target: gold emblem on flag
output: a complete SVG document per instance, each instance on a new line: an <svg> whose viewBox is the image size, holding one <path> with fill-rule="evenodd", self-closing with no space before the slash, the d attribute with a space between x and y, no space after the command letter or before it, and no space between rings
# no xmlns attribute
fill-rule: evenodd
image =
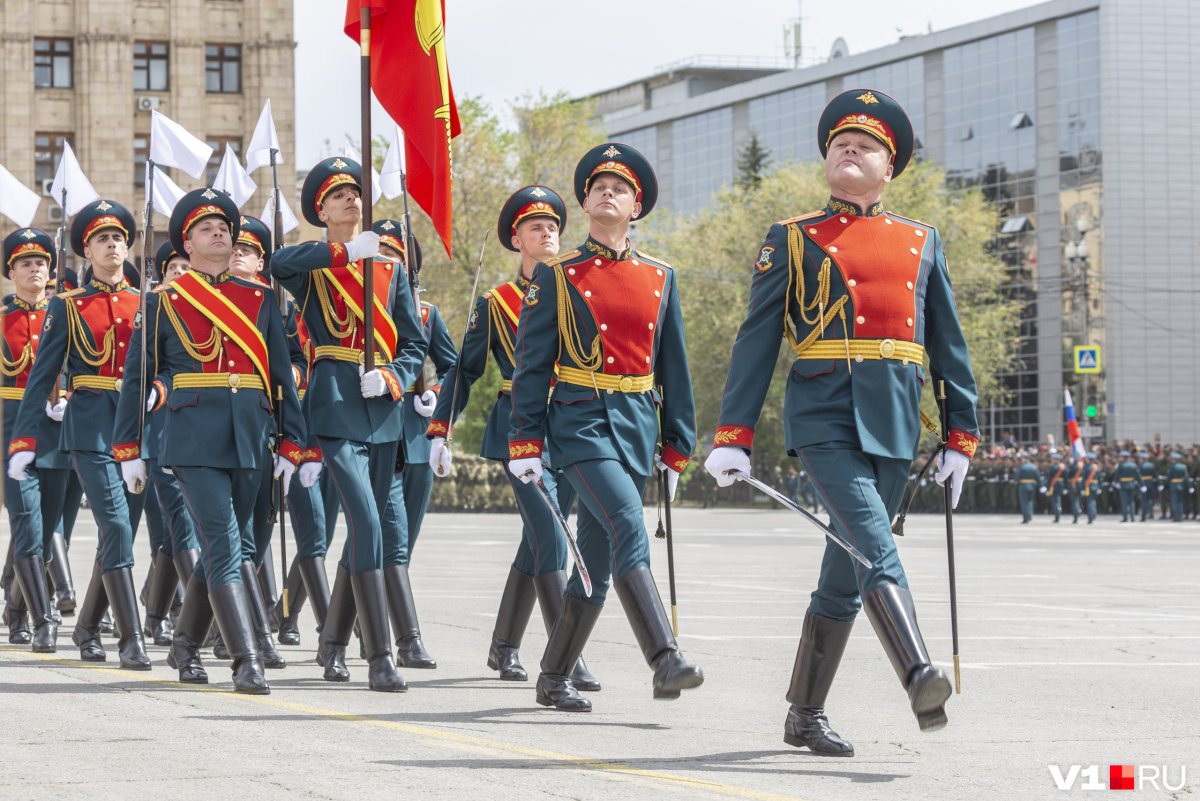
<svg viewBox="0 0 1200 801"><path fill-rule="evenodd" d="M867 105L874 104L878 104L880 101L875 97L871 91L868 91L856 98L856 99Z"/></svg>
<svg viewBox="0 0 1200 801"><path fill-rule="evenodd" d="M610 159L617 155L621 155L621 152L614 146L610 145L603 153L603 155Z"/></svg>

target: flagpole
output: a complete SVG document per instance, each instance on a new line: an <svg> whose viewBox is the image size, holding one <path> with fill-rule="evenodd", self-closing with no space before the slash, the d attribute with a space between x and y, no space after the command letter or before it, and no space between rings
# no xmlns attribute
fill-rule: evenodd
<svg viewBox="0 0 1200 801"><path fill-rule="evenodd" d="M138 317L136 327L140 329L140 364L138 404L139 414L138 436L137 441L141 443L145 427L147 370L147 346L146 335L148 330L146 317L148 296L150 292L148 277L152 275L154 226L153 221L154 182L156 169L153 159L147 159L147 194L143 225L142 259L139 277L140 281L140 293ZM140 493L143 488L139 480L134 491Z"/></svg>
<svg viewBox="0 0 1200 801"><path fill-rule="evenodd" d="M369 0L360 0L361 138L361 145L363 160L361 167L362 211L362 231L370 230L373 222L372 208L373 204L372 171L373 165L371 131L371 64L370 33L371 13ZM365 259L363 263L363 307L364 339L363 370L368 373L375 368L374 301L373 259Z"/></svg>
<svg viewBox="0 0 1200 801"><path fill-rule="evenodd" d="M420 266L416 262L415 238L412 232L412 226L408 200L405 162L402 166L400 175L404 212L405 266L408 271L408 279L418 320L421 320L420 307L420 289L419 278ZM421 397L427 389L424 376L424 364L417 373L414 392Z"/></svg>
<svg viewBox="0 0 1200 801"><path fill-rule="evenodd" d="M67 244L66 240L68 227L67 200L67 182L64 174L63 186L61 190L61 207L63 211L63 218L57 233L55 246L57 251L56 282L56 295L62 295L65 291L65 273L67 269L64 256ZM60 398L61 386L61 377L66 370L69 355L69 351L64 357L62 370L55 382L51 397L51 402L56 404Z"/></svg>
<svg viewBox="0 0 1200 801"><path fill-rule="evenodd" d="M276 481L275 485L278 496L276 503L280 532L280 553L283 581L281 599L284 619L290 616L290 606L287 582L288 570L286 524L286 498L281 481ZM277 250L283 246L283 220L280 189L277 174L277 158L280 150L273 147L269 150L273 187L273 250ZM282 388L277 386L275 400L278 443L283 441L283 405ZM271 278L282 318L286 326L287 316L286 294L283 287L273 274Z"/></svg>

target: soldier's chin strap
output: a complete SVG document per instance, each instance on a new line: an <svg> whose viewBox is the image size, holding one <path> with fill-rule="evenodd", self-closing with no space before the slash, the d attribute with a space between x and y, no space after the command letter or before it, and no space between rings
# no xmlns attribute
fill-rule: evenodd
<svg viewBox="0 0 1200 801"><path fill-rule="evenodd" d="M939 437L939 442L915 478L910 482L895 521L892 526L893 536L904 536L903 528L909 508L922 481L939 454L946 450L946 442ZM920 416L922 424L930 433L939 436L937 427L924 411L920 411Z"/></svg>

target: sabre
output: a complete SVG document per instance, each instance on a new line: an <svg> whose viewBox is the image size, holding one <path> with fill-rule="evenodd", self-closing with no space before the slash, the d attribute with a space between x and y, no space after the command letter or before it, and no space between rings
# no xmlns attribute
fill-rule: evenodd
<svg viewBox="0 0 1200 801"><path fill-rule="evenodd" d="M953 527L953 517L952 494L953 477L948 477L945 483L945 505L950 607L952 635L952 650L956 693L961 693L961 688L956 585ZM943 440L942 449L944 453L949 436L948 411L944 379L939 381L939 390L938 397L940 409Z"/></svg>
<svg viewBox="0 0 1200 801"><path fill-rule="evenodd" d="M485 231L484 237L480 251L470 297L470 304L466 318L460 353L465 345L465 341L470 329L471 317L476 299L476 295L490 231ZM456 414L455 407L458 391L460 372L456 367L454 371L454 378L451 394L451 403L449 409L449 419L447 424L446 447L448 448L452 441L452 436Z"/></svg>
<svg viewBox="0 0 1200 801"><path fill-rule="evenodd" d="M825 535L828 540L844 550L853 558L869 570L874 565L851 544L842 538L818 518L770 486L741 470L732 470L728 472L739 480L748 484L779 503L803 516L819 528Z"/></svg>
<svg viewBox="0 0 1200 801"><path fill-rule="evenodd" d="M579 549L574 535L570 528L564 515L540 478L532 482L538 491L541 498L562 527L587 597L592 597L592 583L581 553ZM529 470L524 473L523 478L533 476L533 470Z"/></svg>

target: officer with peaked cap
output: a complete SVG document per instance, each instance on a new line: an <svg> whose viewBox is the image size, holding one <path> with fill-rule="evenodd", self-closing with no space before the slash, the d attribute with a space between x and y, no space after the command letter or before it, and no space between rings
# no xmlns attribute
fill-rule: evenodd
<svg viewBox="0 0 1200 801"><path fill-rule="evenodd" d="M1178 452L1171 452L1170 457L1171 463L1167 473L1167 480L1172 521L1179 522L1184 519L1183 500L1185 493L1193 491L1192 480L1188 473L1187 467L1182 460L1182 454Z"/></svg>
<svg viewBox="0 0 1200 801"><path fill-rule="evenodd" d="M873 563L870 569L853 562L846 552L828 542L817 586L806 614L787 698L792 704L785 722L785 742L828 756L851 756L854 748L830 727L823 707L857 613L864 608L904 688L921 730L938 729L947 723L943 705L952 690L944 671L933 665L923 641L891 528L919 442L919 398L926 380L924 358L929 355L934 378L945 383L949 421L948 450L939 459L937 482L952 480L956 506L977 444L976 387L938 231L932 226L884 210L883 190L903 172L913 153L913 128L902 107L890 95L860 88L836 96L821 114L817 133L831 195L824 208L772 225L753 265L749 314L738 332L712 450L705 466L722 487L734 483L733 471L751 472L749 454L782 339L796 355L785 398L785 439L789 454L799 457L830 510L834 527Z"/></svg>
<svg viewBox="0 0 1200 801"><path fill-rule="evenodd" d="M1098 513L1098 498L1103 479L1101 468L1097 463L1095 453L1088 450L1082 461L1081 474L1079 486L1079 491L1089 526L1093 523Z"/></svg>
<svg viewBox="0 0 1200 801"><path fill-rule="evenodd" d="M1140 471L1138 465L1130 459L1132 453L1126 449L1119 452L1120 461L1113 475L1113 481L1117 486L1119 495L1122 518L1121 522L1133 522L1135 518L1136 498L1139 493L1140 483Z"/></svg>
<svg viewBox="0 0 1200 801"><path fill-rule="evenodd" d="M1034 509L1034 504L1037 492L1042 488L1042 481L1041 474L1034 462L1027 456L1020 466L1017 473L1018 494L1022 517L1022 523L1027 524L1032 520Z"/></svg>

